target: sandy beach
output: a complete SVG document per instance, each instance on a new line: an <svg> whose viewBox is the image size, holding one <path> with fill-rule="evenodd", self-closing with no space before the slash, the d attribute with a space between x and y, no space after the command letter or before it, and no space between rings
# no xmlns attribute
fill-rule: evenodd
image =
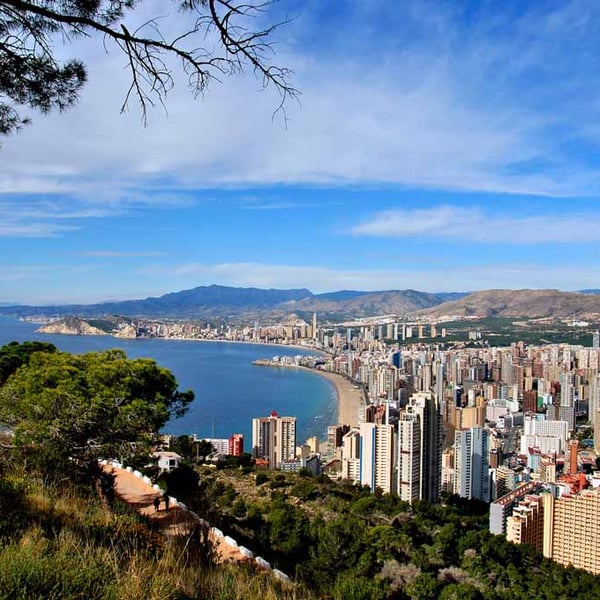
<svg viewBox="0 0 600 600"><path fill-rule="evenodd" d="M338 424L344 424L352 426L358 426L358 412L361 405L363 405L363 395L361 389L356 387L347 379L342 375L308 367L303 366L282 364L283 365L267 365L276 368L291 368L304 370L326 378L334 384L337 393L338 413Z"/></svg>
<svg viewBox="0 0 600 600"><path fill-rule="evenodd" d="M315 369L308 369L326 378L334 384L337 392L338 400L338 424L344 424L352 426L358 426L358 412L361 405L363 405L363 395L361 389L356 387L347 379L343 376L338 374L322 371Z"/></svg>
<svg viewBox="0 0 600 600"><path fill-rule="evenodd" d="M345 377L339 374L298 365L290 364L275 364L267 359L263 360L255 361L254 364L271 368L298 369L307 371L323 377L327 379L334 384L337 396L338 412L338 424L342 424L349 425L353 427L358 426L358 416L359 408L364 405L363 400L363 394L361 389L356 387Z"/></svg>

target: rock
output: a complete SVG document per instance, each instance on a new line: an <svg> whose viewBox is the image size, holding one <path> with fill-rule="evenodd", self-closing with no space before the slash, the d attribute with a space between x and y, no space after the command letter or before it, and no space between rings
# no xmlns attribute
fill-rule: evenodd
<svg viewBox="0 0 600 600"><path fill-rule="evenodd" d="M42 326L35 331L37 332L51 334L76 335L107 335L107 332L91 325L87 322L81 319L73 317L67 317Z"/></svg>

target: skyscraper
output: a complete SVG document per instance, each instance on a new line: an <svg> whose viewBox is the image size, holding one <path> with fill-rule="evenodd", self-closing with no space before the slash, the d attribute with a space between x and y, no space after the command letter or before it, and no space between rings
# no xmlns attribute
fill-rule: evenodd
<svg viewBox="0 0 600 600"><path fill-rule="evenodd" d="M356 483L360 482L360 442L361 438L359 429L352 429L342 437L342 475L343 479L348 479Z"/></svg>
<svg viewBox="0 0 600 600"><path fill-rule="evenodd" d="M421 457L421 427L419 415L413 413L405 412L401 415L398 425L398 493L401 499L410 503L421 498L421 471L420 467Z"/></svg>
<svg viewBox="0 0 600 600"><path fill-rule="evenodd" d="M295 458L296 436L296 417L280 417L275 410L268 417L254 418L252 421L252 434L253 456L268 459L270 469L277 469L283 460L290 460Z"/></svg>
<svg viewBox="0 0 600 600"><path fill-rule="evenodd" d="M454 493L466 498L489 502L489 430L479 427L474 427L455 432Z"/></svg>
<svg viewBox="0 0 600 600"><path fill-rule="evenodd" d="M360 483L364 485L369 485L372 491L380 487L384 492L396 492L394 477L394 431L391 425L368 423L361 423L360 428L360 471L359 475Z"/></svg>
<svg viewBox="0 0 600 600"><path fill-rule="evenodd" d="M443 441L442 417L438 399L431 391L417 393L411 396L405 411L401 414L399 422L398 451L398 492L401 498L411 502L417 499L426 500L433 503L438 502L441 488L441 460Z"/></svg>

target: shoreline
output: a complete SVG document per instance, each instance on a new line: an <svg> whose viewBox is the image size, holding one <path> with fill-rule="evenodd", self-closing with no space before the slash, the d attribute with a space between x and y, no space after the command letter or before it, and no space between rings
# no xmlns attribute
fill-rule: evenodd
<svg viewBox="0 0 600 600"><path fill-rule="evenodd" d="M111 337L116 340L133 341L159 340L170 341L210 342L211 343L226 343L256 345L279 348L290 348L327 356L331 355L324 350L313 346L294 344L288 344L272 342L245 340L237 340L187 337L135 337L121 336L106 332L95 334L51 332L40 331L38 327L34 332L43 335L66 335L76 337L89 337L100 336Z"/></svg>
<svg viewBox="0 0 600 600"><path fill-rule="evenodd" d="M359 409L363 404L363 397L362 390L356 387L343 375L300 365L270 364L264 363L255 366L266 366L271 368L294 369L303 370L323 377L332 383L336 392L338 414L337 425L349 425L352 427L358 427L358 415Z"/></svg>
<svg viewBox="0 0 600 600"><path fill-rule="evenodd" d="M349 425L352 427L358 427L358 415L359 409L362 405L362 390L353 386L343 375L315 369L307 369L324 377L334 384L337 393L338 415L338 425Z"/></svg>

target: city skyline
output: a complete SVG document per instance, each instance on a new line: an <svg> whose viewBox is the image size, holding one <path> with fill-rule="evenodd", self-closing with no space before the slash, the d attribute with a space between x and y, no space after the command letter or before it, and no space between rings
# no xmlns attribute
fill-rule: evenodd
<svg viewBox="0 0 600 600"><path fill-rule="evenodd" d="M106 54L99 39L79 40L59 51L63 56L81 56L89 68L89 80L77 106L63 114L33 115L33 123L0 144L0 302L44 304L139 298L211 284L284 288L306 287L316 293L344 289L374 290L410 288L429 292L466 291L494 288L553 288L572 290L598 287L600 220L598 163L598 45L596 31L600 8L579 2L474 3L462 9L450 1L418 1L403 3L280 2L264 18L273 22L291 14L295 19L275 32L275 63L293 68L301 102L287 104L287 121L273 113L278 99L249 75L213 86L202 100L192 101L181 79L168 97L166 110L151 110L147 129L134 105L125 115L118 114L128 83L117 53ZM145 4L135 14L140 21L151 15L152 6Z"/></svg>

